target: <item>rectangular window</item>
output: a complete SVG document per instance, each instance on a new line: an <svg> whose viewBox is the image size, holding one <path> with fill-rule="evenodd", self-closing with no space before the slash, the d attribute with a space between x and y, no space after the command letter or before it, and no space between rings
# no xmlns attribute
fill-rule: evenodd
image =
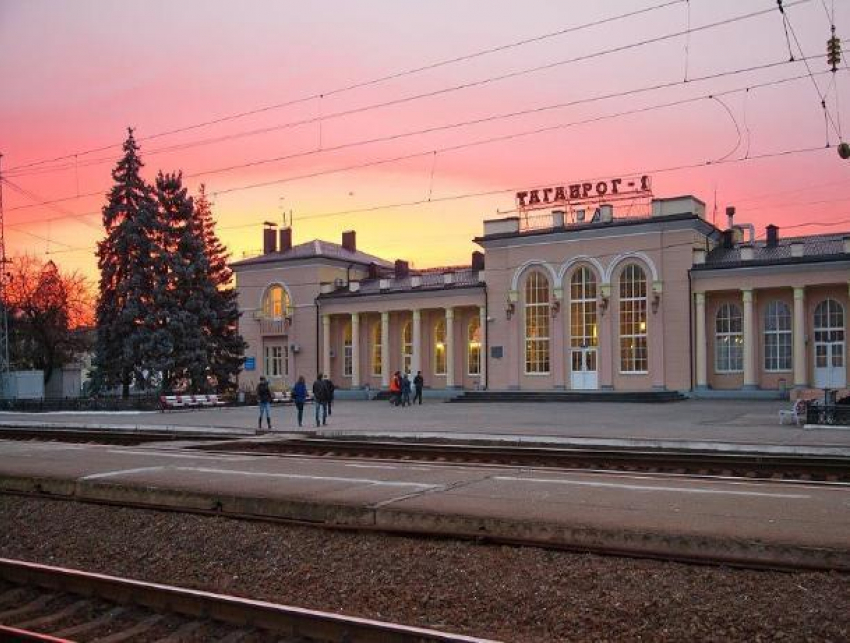
<svg viewBox="0 0 850 643"><path fill-rule="evenodd" d="M346 377L352 377L353 367L353 352L351 343L347 343L344 345L343 360L343 375Z"/></svg>
<svg viewBox="0 0 850 643"><path fill-rule="evenodd" d="M264 346L264 373L267 378L281 378L284 374L284 347L278 345Z"/></svg>

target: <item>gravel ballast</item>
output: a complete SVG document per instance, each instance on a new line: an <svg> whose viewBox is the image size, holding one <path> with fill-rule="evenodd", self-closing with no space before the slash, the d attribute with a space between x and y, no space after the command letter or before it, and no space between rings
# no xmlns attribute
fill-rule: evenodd
<svg viewBox="0 0 850 643"><path fill-rule="evenodd" d="M785 573L728 569L446 540L419 539L370 533L358 533L69 502L4 496L0 498L0 556L273 601L280 603L510 641L850 641L850 576L833 573Z"/></svg>

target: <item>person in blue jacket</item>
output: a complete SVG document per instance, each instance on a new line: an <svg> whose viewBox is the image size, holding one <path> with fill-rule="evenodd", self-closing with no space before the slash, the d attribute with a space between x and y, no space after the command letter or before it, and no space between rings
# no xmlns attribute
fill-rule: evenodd
<svg viewBox="0 0 850 643"><path fill-rule="evenodd" d="M307 389L304 376L300 376L297 381L292 390L292 398L297 410L297 416L298 426L302 427L304 405L307 397Z"/></svg>

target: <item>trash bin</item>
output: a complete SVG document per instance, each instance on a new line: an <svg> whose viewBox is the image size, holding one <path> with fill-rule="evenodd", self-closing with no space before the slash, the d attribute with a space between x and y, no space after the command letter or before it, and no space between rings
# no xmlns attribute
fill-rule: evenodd
<svg viewBox="0 0 850 643"><path fill-rule="evenodd" d="M779 378L778 383L779 394L781 399L788 399L787 384L787 380L784 378Z"/></svg>

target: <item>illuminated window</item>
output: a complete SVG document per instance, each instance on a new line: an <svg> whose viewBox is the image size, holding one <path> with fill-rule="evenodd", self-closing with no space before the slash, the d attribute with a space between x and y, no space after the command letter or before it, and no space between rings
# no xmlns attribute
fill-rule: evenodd
<svg viewBox="0 0 850 643"><path fill-rule="evenodd" d="M540 273L535 271L530 273L525 285L525 374L549 374L550 364L550 300L549 283L546 277Z"/></svg>
<svg viewBox="0 0 850 643"><path fill-rule="evenodd" d="M412 355L413 351L412 334L412 322L409 321L404 324L402 331L402 373L410 373L412 366Z"/></svg>
<svg viewBox="0 0 850 643"><path fill-rule="evenodd" d="M287 316L291 316L292 312L291 302L288 293L285 288L279 285L272 285L266 291L263 300L262 314L265 319L280 320Z"/></svg>
<svg viewBox="0 0 850 643"><path fill-rule="evenodd" d="M373 326L372 333L372 374L375 376L382 376L382 332L381 323L379 322Z"/></svg>
<svg viewBox="0 0 850 643"><path fill-rule="evenodd" d="M765 346L764 367L766 371L789 371L792 367L792 343L791 312L789 307L786 303L779 301L773 301L766 308L764 322L764 342Z"/></svg>
<svg viewBox="0 0 850 643"><path fill-rule="evenodd" d="M350 323L345 325L344 336L343 361L343 375L346 377L352 377L353 367L352 328Z"/></svg>
<svg viewBox="0 0 850 643"><path fill-rule="evenodd" d="M593 347L598 346L597 301L597 285L594 273L588 267L581 267L573 273L570 283L570 306L571 346L576 348Z"/></svg>
<svg viewBox="0 0 850 643"><path fill-rule="evenodd" d="M446 375L446 330L445 321L441 319L436 322L434 329L434 375Z"/></svg>
<svg viewBox="0 0 850 643"><path fill-rule="evenodd" d="M648 373L647 324L647 286L645 274L642 268L635 264L628 264L621 273L619 284L619 324L620 346L620 371L624 373Z"/></svg>
<svg viewBox="0 0 850 643"><path fill-rule="evenodd" d="M468 324L467 333L467 363L469 375L481 375L481 332L480 321L478 317L473 317Z"/></svg>
<svg viewBox="0 0 850 643"><path fill-rule="evenodd" d="M743 371L743 326L742 315L740 307L734 304L724 304L717 310L715 321L715 371L719 373L735 373Z"/></svg>

